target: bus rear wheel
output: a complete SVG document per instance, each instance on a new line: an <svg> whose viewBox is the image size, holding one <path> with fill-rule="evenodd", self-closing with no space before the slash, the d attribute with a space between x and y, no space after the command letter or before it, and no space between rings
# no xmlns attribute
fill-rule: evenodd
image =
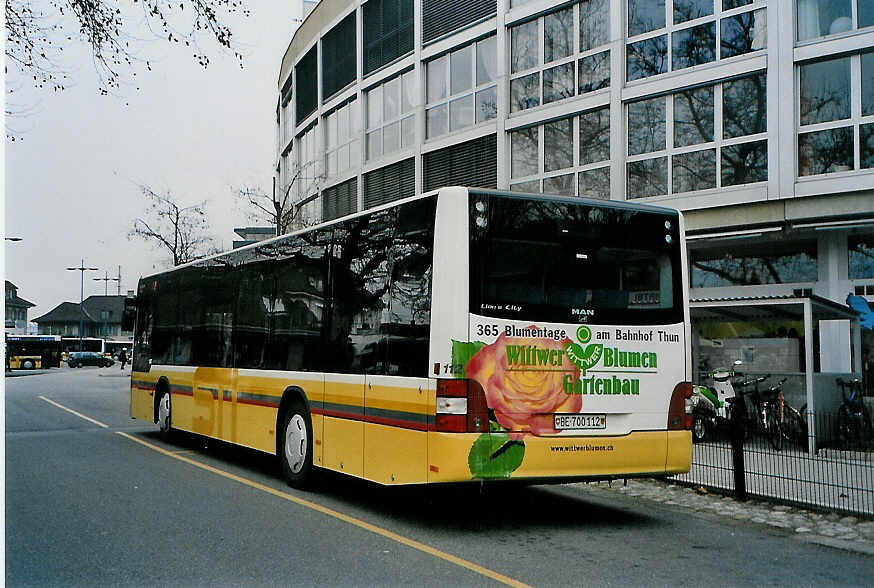
<svg viewBox="0 0 874 588"><path fill-rule="evenodd" d="M172 416L171 399L169 391L164 390L159 399L157 405L157 422L161 436L166 439L170 437L172 430Z"/></svg>
<svg viewBox="0 0 874 588"><path fill-rule="evenodd" d="M295 402L284 412L280 434L280 440L279 455L282 467L283 475L290 486L298 489L306 487L310 480L312 468L312 454L313 440L311 420L309 413L300 402Z"/></svg>

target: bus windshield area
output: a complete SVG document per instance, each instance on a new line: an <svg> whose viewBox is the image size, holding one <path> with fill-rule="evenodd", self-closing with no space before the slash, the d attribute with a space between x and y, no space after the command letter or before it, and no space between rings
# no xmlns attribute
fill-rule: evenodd
<svg viewBox="0 0 874 588"><path fill-rule="evenodd" d="M614 324L669 324L682 321L680 241L677 213L620 208L606 208L591 204L551 199L526 199L488 195L471 198L471 281L470 308L472 313L498 318L560 322Z"/></svg>

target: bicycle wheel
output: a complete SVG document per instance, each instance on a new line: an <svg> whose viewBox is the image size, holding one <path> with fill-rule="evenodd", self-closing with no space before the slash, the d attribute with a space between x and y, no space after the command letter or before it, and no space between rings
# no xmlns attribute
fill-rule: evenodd
<svg viewBox="0 0 874 588"><path fill-rule="evenodd" d="M855 434L852 418L846 406L843 405L839 407L838 416L838 428L837 428L839 448L842 450L846 450L850 449L851 444L854 440Z"/></svg>
<svg viewBox="0 0 874 588"><path fill-rule="evenodd" d="M784 410L783 419L781 423L781 431L785 439L791 442L796 443L803 448L807 448L807 425L805 420L801 413L796 409L788 405L784 405Z"/></svg>
<svg viewBox="0 0 874 588"><path fill-rule="evenodd" d="M862 409L862 420L860 432L860 439L863 450L867 450L872 442L872 433L873 435L871 418L868 409L864 407Z"/></svg>
<svg viewBox="0 0 874 588"><path fill-rule="evenodd" d="M781 451L783 436L781 430L781 426L779 412L779 407L773 403L769 403L765 408L765 424L764 422L765 431L769 444L777 451Z"/></svg>

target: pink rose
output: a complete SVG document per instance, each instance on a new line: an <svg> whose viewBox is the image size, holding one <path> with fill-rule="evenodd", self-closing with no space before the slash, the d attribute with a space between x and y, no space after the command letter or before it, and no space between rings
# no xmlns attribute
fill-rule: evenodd
<svg viewBox="0 0 874 588"><path fill-rule="evenodd" d="M575 413L580 411L582 404L582 396L567 393L564 384L566 376L570 375L573 383L579 378L579 369L567 359L564 349L571 341L566 338L562 340L507 337L502 334L495 342L481 349L471 358L466 367L467 376L477 381L484 389L488 405L494 412L498 422L512 432L531 432L538 435L558 432L553 427L553 413Z"/></svg>

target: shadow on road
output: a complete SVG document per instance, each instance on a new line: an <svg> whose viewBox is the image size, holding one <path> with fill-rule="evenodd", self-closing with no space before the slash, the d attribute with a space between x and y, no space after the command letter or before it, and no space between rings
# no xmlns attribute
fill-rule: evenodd
<svg viewBox="0 0 874 588"><path fill-rule="evenodd" d="M169 443L178 451L190 451L241 470L244 477L271 477L269 485L333 508L351 508L412 525L425 525L433 530L511 532L541 528L575 530L617 529L624 528L641 529L658 524L656 519L629 509L617 508L601 496L590 495L578 486L552 485L530 485L514 482L471 483L412 486L383 486L341 474L317 469L311 487L303 493L285 486L275 457L253 450L175 430ZM141 435L150 441L163 446L167 444L156 431Z"/></svg>

